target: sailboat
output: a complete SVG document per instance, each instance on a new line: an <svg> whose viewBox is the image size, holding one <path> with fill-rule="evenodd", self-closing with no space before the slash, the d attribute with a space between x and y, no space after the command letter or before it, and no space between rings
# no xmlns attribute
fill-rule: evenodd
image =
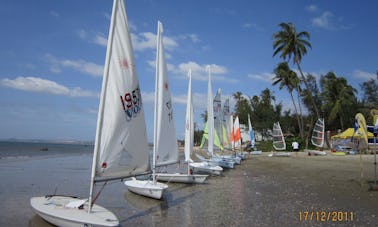
<svg viewBox="0 0 378 227"><path fill-rule="evenodd" d="M156 79L155 112L155 129L154 144L156 164L157 167L178 163L179 159L179 155L177 141L175 126L173 116L173 111L168 79L167 70L167 66L164 53L163 36L162 37L163 30L163 26L161 22L158 22L158 31L157 38L158 36L156 67ZM155 173L157 180L162 181L186 183L203 183L208 175L196 175L190 174L188 165L188 173L185 174L177 173L172 174L168 173ZM192 102L188 92L188 102ZM187 108L193 108L189 104ZM189 85L191 90L191 80Z"/></svg>
<svg viewBox="0 0 378 227"><path fill-rule="evenodd" d="M47 221L58 226L119 226L119 220L112 212L94 203L101 190L94 196L95 184L112 180L123 179L129 177L150 173L149 152L146 134L146 127L138 78L136 73L133 54L125 7L123 0L114 0L112 12L106 56L102 86L99 109L91 176L89 198L82 199L69 196L50 195L31 198L30 202L34 211Z"/></svg>
<svg viewBox="0 0 378 227"><path fill-rule="evenodd" d="M137 194L161 200L164 190L168 188L168 185L158 182L157 181L156 167L176 163L178 162L178 148L175 129L172 104L167 75L167 66L165 60L162 35L163 29L162 23L159 20L158 24L157 39L156 73L155 84L154 130L154 142L152 160L153 158L152 167L153 171L152 176L152 180L138 180L134 178L129 181L124 181L129 190Z"/></svg>
<svg viewBox="0 0 378 227"><path fill-rule="evenodd" d="M286 150L286 144L284 136L279 122L277 122L273 124L273 146L275 150L281 151ZM290 156L290 153L286 152L272 152L272 153L268 155L271 157L275 156L280 157L286 157Z"/></svg>
<svg viewBox="0 0 378 227"><path fill-rule="evenodd" d="M262 151L260 150L256 150L256 146L255 135L254 130L253 130L250 118L250 116L248 113L248 129L250 140L251 149L253 149L250 153L253 155L258 155L262 153Z"/></svg>
<svg viewBox="0 0 378 227"><path fill-rule="evenodd" d="M192 154L193 150L194 128L194 118L192 98L191 79L192 81L191 75L191 71L189 71L189 78L188 95L186 113L185 137L185 161L188 162L188 170L190 174L191 172L198 173L204 173L214 175L221 175L223 168L219 166L212 165L207 162L193 162L193 161L190 156Z"/></svg>
<svg viewBox="0 0 378 227"><path fill-rule="evenodd" d="M311 139L311 143L315 146L323 150L325 138L325 127L324 118L319 118L316 122L314 126ZM309 150L309 149L305 151L307 151L309 156L314 155L326 155L327 153L321 150Z"/></svg>
<svg viewBox="0 0 378 227"><path fill-rule="evenodd" d="M234 166L235 162L224 158L218 157L214 154L214 139L217 138L217 144L220 148L222 151L223 147L220 142L217 131L215 130L214 125L215 120L214 117L214 102L212 94L211 79L211 70L209 65L207 69L209 73L208 80L208 88L207 111L207 127L204 132L203 138L207 137L208 144L207 149L208 153L210 156L209 160L197 154L196 155L201 161L205 161L213 165L217 165L224 168L234 168ZM220 105L220 99L219 101L219 107ZM207 134L206 136L206 132L207 130ZM217 105L218 107L218 102Z"/></svg>

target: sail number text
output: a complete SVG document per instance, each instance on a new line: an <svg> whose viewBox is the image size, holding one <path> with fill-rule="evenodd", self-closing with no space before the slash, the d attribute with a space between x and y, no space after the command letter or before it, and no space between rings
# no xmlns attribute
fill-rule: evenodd
<svg viewBox="0 0 378 227"><path fill-rule="evenodd" d="M137 116L140 111L142 108L142 100L140 90L138 86L136 89L131 92L127 92L123 95L120 96L121 103L124 111L125 111L126 117L128 121Z"/></svg>

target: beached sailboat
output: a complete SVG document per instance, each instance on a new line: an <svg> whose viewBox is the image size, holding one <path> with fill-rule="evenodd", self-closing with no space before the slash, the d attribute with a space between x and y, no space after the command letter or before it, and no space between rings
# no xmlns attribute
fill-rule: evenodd
<svg viewBox="0 0 378 227"><path fill-rule="evenodd" d="M205 161L213 165L219 165L220 167L227 168L234 168L234 166L235 162L233 160L229 160L224 158L218 157L214 154L214 140L217 139L216 142L217 146L223 151L223 147L219 139L218 134L214 127L214 102L212 94L211 79L211 70L209 65L207 69L208 71L208 87L207 110L207 127L205 128L203 138L207 138L208 143L207 146L207 150L210 157L211 158L207 159L197 154L196 155L201 161ZM204 143L202 141L201 145L203 146ZM220 99L219 101L219 107L220 105ZM218 104L217 102L217 106L218 108ZM207 130L207 135L206 133Z"/></svg>
<svg viewBox="0 0 378 227"><path fill-rule="evenodd" d="M176 163L179 161L178 156L178 148L174 123L172 103L167 74L167 66L165 60L162 35L163 29L161 22L158 22L157 41L156 72L155 85L155 97L154 120L154 141L152 161L152 165L153 171L152 176L152 180L139 180L134 178L129 181L124 181L129 190L135 193L157 199L161 199L164 190L168 188L168 185L158 182L157 181L156 167Z"/></svg>
<svg viewBox="0 0 378 227"><path fill-rule="evenodd" d="M324 118L319 118L316 122L314 126L311 139L311 143L315 146L323 150L325 138L325 127ZM321 150L311 150L307 149L308 155L326 155L327 153Z"/></svg>
<svg viewBox="0 0 378 227"><path fill-rule="evenodd" d="M248 115L248 129L250 141L250 145L252 150L250 153L253 155L259 155L263 152L260 150L256 150L256 143L254 130L253 130L249 114Z"/></svg>
<svg viewBox="0 0 378 227"><path fill-rule="evenodd" d="M273 139L273 148L276 150L281 151L286 150L286 144L284 136L279 122L277 122L273 124L273 135L272 133ZM272 153L268 155L271 157L286 157L290 156L290 153L286 152L272 152Z"/></svg>
<svg viewBox="0 0 378 227"><path fill-rule="evenodd" d="M118 226L119 222L117 217L110 211L94 203L101 190L94 196L95 184L112 180L122 179L134 176L146 174L150 172L148 143L147 142L145 121L138 78L136 73L132 48L125 7L123 0L114 0L107 48L98 117L90 185L89 198L81 199L69 196L48 195L41 197L33 197L30 201L33 210L50 223L59 226Z"/></svg>
<svg viewBox="0 0 378 227"><path fill-rule="evenodd" d="M155 134L154 138L156 163L156 167L178 163L179 159L179 155L177 142L176 131L173 116L173 110L168 78L168 72L165 58L163 40L163 27L160 21L158 23L158 31L157 38L158 36L156 67L156 93L155 106L156 110L155 121ZM196 175L190 174L188 166L188 171L186 174L176 173L156 173L156 179L160 181L187 183L202 183L206 179L207 175ZM191 74L190 77L188 92L187 114L193 108L191 105ZM194 123L189 121L193 121L193 116L189 115L186 120L186 124L192 124L192 128L194 127ZM187 153L186 153L186 161L189 161L190 157L187 157ZM194 133L189 131L187 132L192 134ZM190 151L184 151L189 152L190 156Z"/></svg>

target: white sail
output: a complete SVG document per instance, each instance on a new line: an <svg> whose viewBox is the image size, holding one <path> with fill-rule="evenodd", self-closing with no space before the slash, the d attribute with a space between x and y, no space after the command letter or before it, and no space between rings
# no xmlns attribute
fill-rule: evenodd
<svg viewBox="0 0 378 227"><path fill-rule="evenodd" d="M220 148L223 149L223 139L222 135L223 135L222 131L223 117L222 107L221 100L221 90L220 87L217 91L213 101L214 120L214 131L217 136L218 134Z"/></svg>
<svg viewBox="0 0 378 227"><path fill-rule="evenodd" d="M184 146L185 160L187 162L192 162L191 157L192 152L193 148L194 134L194 121L193 116L194 114L192 100L192 82L191 69L188 74L189 78L188 92L187 97L186 115L185 134L185 148Z"/></svg>
<svg viewBox="0 0 378 227"><path fill-rule="evenodd" d="M154 149L156 166L160 166L175 163L177 163L179 159L178 154L178 149L175 125L173 115L173 108L168 77L168 73L164 50L163 39L162 32L163 34L163 25L159 20L158 24L157 45L156 74L155 101L155 114Z"/></svg>
<svg viewBox="0 0 378 227"><path fill-rule="evenodd" d="M312 134L311 141L313 145L321 148L324 146L325 126L324 122L324 118L319 118L316 122L314 126L314 128Z"/></svg>
<svg viewBox="0 0 378 227"><path fill-rule="evenodd" d="M139 82L135 68L135 64L125 8L124 1L115 1L109 34L105 64L97 125L93 164L93 177L105 179L110 178L123 178L148 172L150 170L149 157L149 151L147 139L145 119Z"/></svg>
<svg viewBox="0 0 378 227"><path fill-rule="evenodd" d="M213 153L214 147L213 149L214 141L214 121L213 104L213 100L211 82L211 69L209 65L207 68L209 74L208 75L208 88L207 107L207 114L208 134L208 150L209 154L213 155Z"/></svg>
<svg viewBox="0 0 378 227"><path fill-rule="evenodd" d="M286 145L284 137L280 126L279 122L277 122L273 124L273 145L274 149L279 150L286 150Z"/></svg>
<svg viewBox="0 0 378 227"><path fill-rule="evenodd" d="M53 195L31 198L30 203L34 210L44 219L57 226L119 226L119 220L112 212L94 203L97 196L93 196L95 182L124 178L150 172L149 157L149 151L147 141L145 120L138 78L136 73L132 48L125 7L123 0L114 0L106 56L100 100L91 177L89 199L81 199L74 197Z"/></svg>
<svg viewBox="0 0 378 227"><path fill-rule="evenodd" d="M230 113L229 98L226 98L223 108L223 117L222 132L223 142L223 146L229 149L231 149L230 136L231 132L230 123Z"/></svg>

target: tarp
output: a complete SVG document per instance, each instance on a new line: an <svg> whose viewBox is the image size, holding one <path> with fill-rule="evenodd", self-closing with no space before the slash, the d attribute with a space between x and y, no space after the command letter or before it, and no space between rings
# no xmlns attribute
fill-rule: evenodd
<svg viewBox="0 0 378 227"><path fill-rule="evenodd" d="M358 129L355 135L354 130L353 128L349 128L339 134L332 136L331 139L345 139L353 137L356 138L360 138L363 132L361 128ZM369 132L368 133L368 138L372 138L374 137L373 133Z"/></svg>

